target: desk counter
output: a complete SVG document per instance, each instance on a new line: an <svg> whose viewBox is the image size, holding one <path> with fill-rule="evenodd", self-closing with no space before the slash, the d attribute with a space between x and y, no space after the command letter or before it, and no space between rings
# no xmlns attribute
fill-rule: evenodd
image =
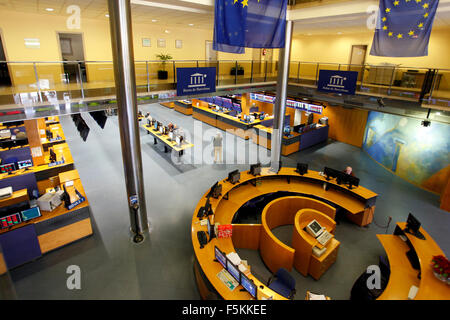
<svg viewBox="0 0 450 320"><path fill-rule="evenodd" d="M309 171L307 175L301 176L295 172L293 168L282 168L278 174L270 172L268 168L263 168L261 176L254 177L247 172L241 172L240 182L234 185L225 180L219 182L222 186L222 194L218 199L210 198L211 207L214 213L214 221L222 225L231 224L234 216L238 209L247 202L259 196L280 191L286 191L312 197L345 209L349 215L354 216L366 215L367 208L374 207L377 194L360 186L351 190L339 185L333 181L328 181L317 172ZM228 253L235 251L235 242L239 242L239 247L258 248L257 239L261 230L260 225L233 225L233 240L229 238L214 238L201 250L197 238L197 231L206 231L206 226L201 226L197 217L197 212L206 203L207 191L197 205L192 219L191 232L191 238L197 263L209 283L223 299L251 299L250 293L238 291L239 290L230 291L216 275L222 268L220 264L214 261L214 246L217 245L223 252ZM264 296L272 296L276 299L285 299L264 285L264 289L259 289ZM264 284L254 276L248 276L259 286ZM323 190L322 185L326 182L333 186L327 191ZM238 241L234 239L235 231L239 231L240 236ZM256 179L262 183L252 184Z"/></svg>
<svg viewBox="0 0 450 320"><path fill-rule="evenodd" d="M155 145L156 143L156 139L164 143L165 149L168 147L172 149L182 155L185 150L193 147L194 145L188 142L183 141L181 146L178 145L175 141L171 140L170 140L168 135L163 135L158 131L154 130L151 126L145 125L141 126L147 131L147 133L152 135L153 136L155 140Z"/></svg>
<svg viewBox="0 0 450 320"><path fill-rule="evenodd" d="M188 115L192 115L193 113L192 103L188 103L188 102L182 100L178 100L173 102L174 108L174 110L183 114Z"/></svg>

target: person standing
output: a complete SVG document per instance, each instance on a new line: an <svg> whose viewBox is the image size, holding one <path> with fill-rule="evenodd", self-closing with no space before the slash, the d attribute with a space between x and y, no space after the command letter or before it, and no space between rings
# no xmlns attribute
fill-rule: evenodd
<svg viewBox="0 0 450 320"><path fill-rule="evenodd" d="M216 137L215 135L213 139L214 153L214 163L217 163L219 157L219 162L222 162L222 141L223 139L221 134L219 133L221 132L217 132Z"/></svg>

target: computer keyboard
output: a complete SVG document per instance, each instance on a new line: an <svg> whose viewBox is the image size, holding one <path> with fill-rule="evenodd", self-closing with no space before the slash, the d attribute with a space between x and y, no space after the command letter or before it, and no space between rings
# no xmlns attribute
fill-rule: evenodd
<svg viewBox="0 0 450 320"><path fill-rule="evenodd" d="M322 245L325 246L329 241L332 237L332 234L327 231L323 231L320 236L315 239Z"/></svg>

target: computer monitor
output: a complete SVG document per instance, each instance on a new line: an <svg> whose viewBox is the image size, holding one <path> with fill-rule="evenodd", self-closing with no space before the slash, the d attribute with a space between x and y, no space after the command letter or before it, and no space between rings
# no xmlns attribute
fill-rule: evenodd
<svg viewBox="0 0 450 320"><path fill-rule="evenodd" d="M309 234L315 238L316 238L323 232L324 228L315 220L313 220L306 226L306 230Z"/></svg>
<svg viewBox="0 0 450 320"><path fill-rule="evenodd" d="M175 140L177 145L180 145L181 143L181 137L180 136L176 136Z"/></svg>
<svg viewBox="0 0 450 320"><path fill-rule="evenodd" d="M217 182L211 187L209 195L216 199L218 199L222 192L222 185Z"/></svg>
<svg viewBox="0 0 450 320"><path fill-rule="evenodd" d="M159 131L162 135L164 132L164 127L162 126L159 127Z"/></svg>
<svg viewBox="0 0 450 320"><path fill-rule="evenodd" d="M209 236L209 241L211 241L211 239L215 237L214 226L214 224L211 224L209 216L207 216L207 232Z"/></svg>
<svg viewBox="0 0 450 320"><path fill-rule="evenodd" d="M32 167L33 165L33 163L31 159L27 159L29 160L18 161L17 164L19 170L21 169L25 169L29 167Z"/></svg>
<svg viewBox="0 0 450 320"><path fill-rule="evenodd" d="M170 140L174 140L174 135L173 130L171 133L170 131L168 135Z"/></svg>
<svg viewBox="0 0 450 320"><path fill-rule="evenodd" d="M297 163L297 167L296 172L300 174L301 175L307 174L308 172L308 164L301 163Z"/></svg>
<svg viewBox="0 0 450 320"><path fill-rule="evenodd" d="M16 213L0 218L0 225L1 229L7 228L21 223L22 221L19 213Z"/></svg>
<svg viewBox="0 0 450 320"><path fill-rule="evenodd" d="M285 126L284 129L284 135L289 136L291 131L290 126Z"/></svg>
<svg viewBox="0 0 450 320"><path fill-rule="evenodd" d="M251 280L243 273L241 271L241 276L240 274L241 280L241 284L247 292L249 292L252 297L256 299L257 291L257 287L255 283Z"/></svg>
<svg viewBox="0 0 450 320"><path fill-rule="evenodd" d="M240 277L241 273L238 268L239 267L235 266L227 257L227 266L226 270L230 273L233 278L235 278L240 284Z"/></svg>
<svg viewBox="0 0 450 320"><path fill-rule="evenodd" d="M27 210L21 211L21 215L23 222L28 221L32 219L37 218L41 216L40 208L37 206L35 207L33 207Z"/></svg>
<svg viewBox="0 0 450 320"><path fill-rule="evenodd" d="M9 164L0 165L0 173L11 173L15 171L16 171L16 167L15 163L7 163Z"/></svg>
<svg viewBox="0 0 450 320"><path fill-rule="evenodd" d="M346 183L348 184L348 188L351 189L353 189L353 186L358 187L359 185L360 179L356 177L350 175L346 175Z"/></svg>
<svg viewBox="0 0 450 320"><path fill-rule="evenodd" d="M228 181L232 183L233 184L237 184L235 183L239 182L240 178L240 173L238 169L233 171L228 174Z"/></svg>
<svg viewBox="0 0 450 320"><path fill-rule="evenodd" d="M425 238L423 234L419 231L421 226L421 223L416 219L418 218L414 217L410 212L407 219L406 229L405 231L415 236L420 239L425 240Z"/></svg>
<svg viewBox="0 0 450 320"><path fill-rule="evenodd" d="M325 167L324 169L324 173L326 176L326 180L330 180L332 178L338 178L340 176L342 172L339 171L328 167Z"/></svg>
<svg viewBox="0 0 450 320"><path fill-rule="evenodd" d="M216 246L215 247L215 258L226 270L227 266L227 259L225 254Z"/></svg>
<svg viewBox="0 0 450 320"><path fill-rule="evenodd" d="M156 120L153 124L154 128L154 130L156 130L157 132L158 128L158 123Z"/></svg>
<svg viewBox="0 0 450 320"><path fill-rule="evenodd" d="M252 164L250 167L250 174L252 174L254 176L261 175L261 171L262 167L261 168L261 163L256 163L258 164Z"/></svg>

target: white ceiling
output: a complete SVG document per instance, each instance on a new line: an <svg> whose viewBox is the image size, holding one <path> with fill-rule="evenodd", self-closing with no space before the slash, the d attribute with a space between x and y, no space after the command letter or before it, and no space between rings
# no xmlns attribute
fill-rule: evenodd
<svg viewBox="0 0 450 320"><path fill-rule="evenodd" d="M214 14L213 7L206 5L179 0L152 0L153 3L179 6L190 9L194 9L202 11L202 13L192 12L149 6L138 4L133 4L132 0L132 19L134 23L151 24L166 26L171 26L188 27L204 29L211 29L213 26ZM107 0L0 0L0 10L3 8L8 10L49 15L67 15L66 10L69 5L78 5L81 10L81 17L89 19L100 19L107 20L108 9ZM55 10L51 12L46 11L46 8L52 8ZM152 20L159 20L153 23ZM136 2L146 2L137 0ZM194 26L189 26L189 24L194 24Z"/></svg>

